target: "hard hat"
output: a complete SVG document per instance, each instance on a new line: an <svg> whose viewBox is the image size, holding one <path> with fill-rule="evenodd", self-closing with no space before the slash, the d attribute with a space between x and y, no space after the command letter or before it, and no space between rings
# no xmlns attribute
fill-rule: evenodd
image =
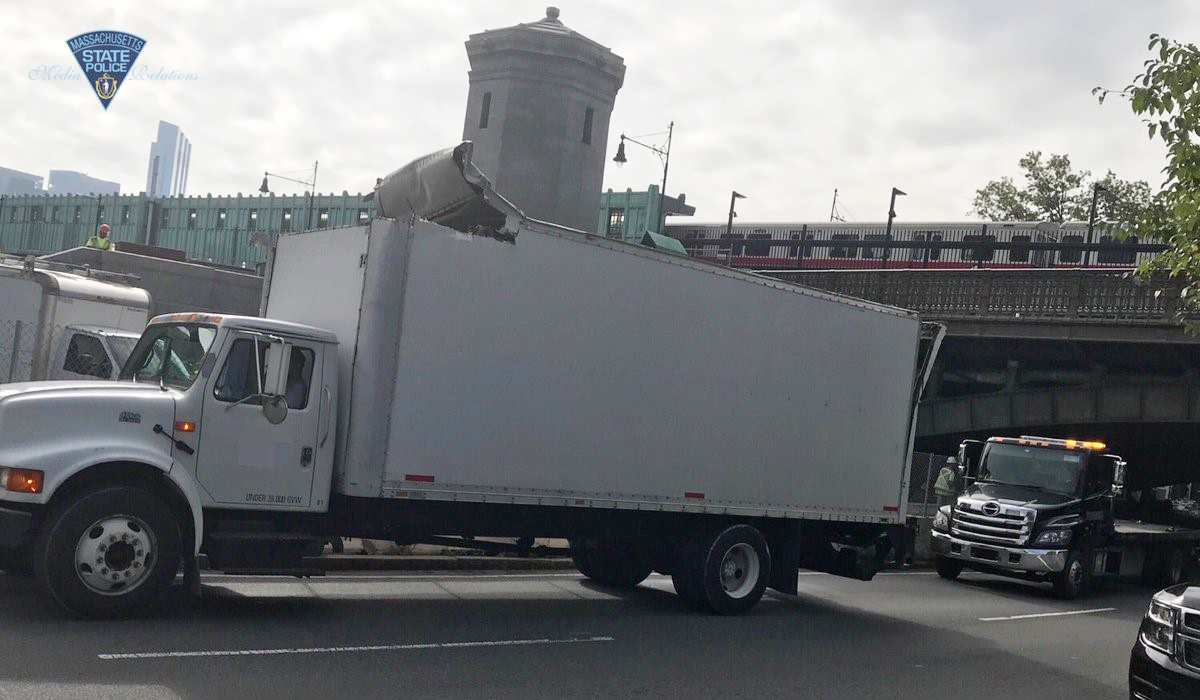
<svg viewBox="0 0 1200 700"><path fill-rule="evenodd" d="M100 233L108 233L109 231L109 226L106 224L101 224L99 228Z"/></svg>

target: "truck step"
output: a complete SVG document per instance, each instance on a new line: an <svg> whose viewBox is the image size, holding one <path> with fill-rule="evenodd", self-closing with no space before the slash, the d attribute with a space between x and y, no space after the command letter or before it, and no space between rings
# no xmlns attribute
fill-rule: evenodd
<svg viewBox="0 0 1200 700"><path fill-rule="evenodd" d="M313 575L314 568L306 565L303 559L306 548L316 539L309 535L292 533L242 532L217 532L206 535L203 547L212 568L228 572L297 575Z"/></svg>

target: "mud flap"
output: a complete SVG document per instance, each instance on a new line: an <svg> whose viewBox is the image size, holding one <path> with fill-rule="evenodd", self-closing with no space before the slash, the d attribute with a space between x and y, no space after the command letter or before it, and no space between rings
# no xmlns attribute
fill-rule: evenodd
<svg viewBox="0 0 1200 700"><path fill-rule="evenodd" d="M785 595L796 595L798 590L798 578L800 563L801 527L799 522L786 524L764 535L767 541L772 563L768 587Z"/></svg>

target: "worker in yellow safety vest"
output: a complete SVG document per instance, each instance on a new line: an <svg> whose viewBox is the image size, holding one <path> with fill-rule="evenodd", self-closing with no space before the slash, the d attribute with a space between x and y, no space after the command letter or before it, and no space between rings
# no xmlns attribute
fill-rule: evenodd
<svg viewBox="0 0 1200 700"><path fill-rule="evenodd" d="M101 224L96 235L89 238L86 243L86 247L104 250L115 250L115 246L112 240L108 238L109 228L108 224Z"/></svg>

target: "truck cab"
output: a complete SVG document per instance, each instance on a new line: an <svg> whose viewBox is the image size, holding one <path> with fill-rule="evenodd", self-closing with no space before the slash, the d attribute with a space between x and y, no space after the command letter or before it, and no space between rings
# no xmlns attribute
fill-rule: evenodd
<svg viewBox="0 0 1200 700"><path fill-rule="evenodd" d="M1103 568L1103 556L1097 556L1113 544L1114 526L1113 496L1123 482L1124 464L1118 456L1106 453L1104 443L1025 436L1020 438L992 437L985 442L966 441L960 449L961 476L955 504L941 508L935 518L931 537L940 575L954 579L963 568L1051 582L1060 597L1075 597L1083 590L1096 562Z"/></svg>
<svg viewBox="0 0 1200 700"><path fill-rule="evenodd" d="M217 519L237 521L248 511L322 512L328 508L335 436L332 417L337 389L336 337L327 331L291 323L258 318L204 314L174 314L153 318L132 350L116 382L36 382L0 385L0 566L33 569L60 603L83 616L116 616L142 609L163 593L181 562L192 562Z"/></svg>

